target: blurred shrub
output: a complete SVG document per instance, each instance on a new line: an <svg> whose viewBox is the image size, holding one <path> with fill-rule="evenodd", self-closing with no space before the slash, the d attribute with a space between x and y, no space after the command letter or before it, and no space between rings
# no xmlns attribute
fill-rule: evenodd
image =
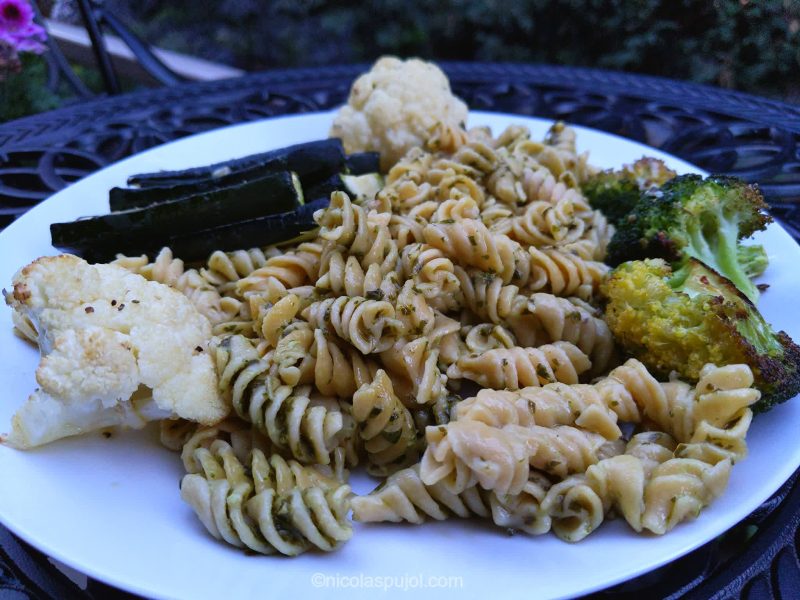
<svg viewBox="0 0 800 600"><path fill-rule="evenodd" d="M372 61L380 54L415 55L431 59L541 62L600 67L686 79L800 101L800 3L796 0L515 0L270 0L219 0L213 3L184 0L106 0L150 42L251 70L257 69Z"/></svg>

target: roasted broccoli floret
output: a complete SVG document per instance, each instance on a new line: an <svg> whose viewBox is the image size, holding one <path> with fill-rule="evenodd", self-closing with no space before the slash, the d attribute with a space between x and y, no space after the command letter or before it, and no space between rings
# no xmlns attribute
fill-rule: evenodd
<svg viewBox="0 0 800 600"><path fill-rule="evenodd" d="M751 279L759 276L764 273L769 263L767 254L763 246L759 244L753 245L746 245L740 244L737 248L737 257L745 272Z"/></svg>
<svg viewBox="0 0 800 600"><path fill-rule="evenodd" d="M752 302L756 302L759 292L739 258L738 241L764 229L771 219L765 212L767 206L757 188L736 178L721 176L703 177L696 175L682 175L671 180L659 188L644 192L634 209L619 225L609 245L606 261L613 266L629 260L648 258L662 258L671 262L676 271L690 258L698 259L732 281Z"/></svg>
<svg viewBox="0 0 800 600"><path fill-rule="evenodd" d="M593 176L582 186L582 190L592 207L601 211L612 224L616 225L621 221L631 212L638 202L642 191L662 185L676 176L676 172L668 168L661 160L644 156L631 165L625 165L619 170L609 170L603 171Z"/></svg>
<svg viewBox="0 0 800 600"><path fill-rule="evenodd" d="M785 332L775 333L756 308L730 281L697 260L689 258L678 272L674 272L666 262L660 259L627 262L617 267L601 287L606 302L605 319L621 347L661 375L676 371L685 378L697 381L702 366L709 362L718 365L745 363L754 371L756 385L762 393L762 398L753 410L764 411L800 393L800 349Z"/></svg>

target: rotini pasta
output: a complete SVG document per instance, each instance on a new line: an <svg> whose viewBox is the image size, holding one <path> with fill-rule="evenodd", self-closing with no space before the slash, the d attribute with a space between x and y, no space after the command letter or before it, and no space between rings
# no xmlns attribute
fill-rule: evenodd
<svg viewBox="0 0 800 600"><path fill-rule="evenodd" d="M753 378L752 373L746 365L730 365L720 368L707 364L701 371L701 379L694 388L685 383L678 381L659 383L638 360L631 359L623 365L611 371L608 378L619 380L628 389L645 417L680 442L693 443L711 442L729 452L732 460L740 459L747 453L744 438L752 418L752 412L748 407L760 398L760 392L752 388Z"/></svg>
<svg viewBox="0 0 800 600"><path fill-rule="evenodd" d="M533 293L530 298L527 308L534 325L546 335L542 342L567 341L575 345L591 358L594 373L603 372L614 359L614 342L613 337L606 323L600 317L596 316L591 308L567 298L561 298L545 293Z"/></svg>
<svg viewBox="0 0 800 600"><path fill-rule="evenodd" d="M395 307L387 301L371 300L361 297L343 297L331 298L312 304L302 314L305 319L315 327L329 330L350 343L361 352L365 354L380 352L389 348L402 330L402 323L395 318Z"/></svg>
<svg viewBox="0 0 800 600"><path fill-rule="evenodd" d="M236 282L240 279L249 275L266 264L269 257L277 249L269 249L254 248L247 250L239 250L231 252L214 251L206 262L206 267L200 270L201 275L214 286L224 295L234 295L236 291Z"/></svg>
<svg viewBox="0 0 800 600"><path fill-rule="evenodd" d="M344 440L352 435L353 425L349 416L334 399L312 395L310 387L291 388L287 386L275 386L268 376L272 362L266 358L259 358L251 342L242 336L230 336L217 341L211 348L215 355L221 389L228 393L236 414L263 433L278 447L302 462L328 464L332 453Z"/></svg>
<svg viewBox="0 0 800 600"><path fill-rule="evenodd" d="M230 544L264 554L281 553L292 557L313 547L330 552L353 535L348 519L350 487L295 463L288 463L277 454L268 458L259 450L254 451L247 470L227 443L217 440L208 449L201 447L195 451L195 460L202 466L202 472L186 474L181 483L181 496L194 510L206 528L214 537Z"/></svg>
<svg viewBox="0 0 800 600"><path fill-rule="evenodd" d="M236 293L243 298L247 293L263 291L269 278L275 278L288 289L315 283L319 276L320 262L322 251L322 243L302 243L296 249L272 256L260 267L236 282Z"/></svg>
<svg viewBox="0 0 800 600"><path fill-rule="evenodd" d="M557 483L550 488L541 504L541 510L550 516L554 533L563 540L571 542L576 542L581 540L591 533L602 523L604 516L602 500L592 488L587 484L583 475L574 475Z"/></svg>
<svg viewBox="0 0 800 600"><path fill-rule="evenodd" d="M644 496L645 510L642 519L642 527L656 534L664 534L682 521L697 517L701 509L709 504L722 493L727 486L731 468L731 461L726 459L714 465L695 459L673 458L656 467L646 487Z"/></svg>
<svg viewBox="0 0 800 600"><path fill-rule="evenodd" d="M340 247L330 246L328 251L323 255L322 260L326 272L319 278L315 287L322 290L329 290L333 293L350 296L360 296L371 298L386 299L392 301L396 298L400 285L397 271L382 272L380 266L374 263L368 266L366 271L355 256L348 256Z"/></svg>
<svg viewBox="0 0 800 600"><path fill-rule="evenodd" d="M352 498L354 520L364 522L407 522L419 524L430 518L437 520L445 520L451 515L463 518L475 516L485 519L491 518L497 526L513 531L522 531L533 535L545 533L550 529L550 516L540 507L551 484L546 478L537 473L533 473L521 492L512 496L487 492L477 487L468 488L459 494L450 493L442 484L427 485L421 481L418 464L392 474L379 488L367 495Z"/></svg>
<svg viewBox="0 0 800 600"><path fill-rule="evenodd" d="M461 329L460 334L463 338L464 345L469 353L480 354L489 350L503 348L509 349L515 347L517 344L512 332L500 325L484 324L472 326L465 326Z"/></svg>
<svg viewBox="0 0 800 600"><path fill-rule="evenodd" d="M463 219L457 222L446 222L432 223L426 226L423 232L426 242L453 257L463 266L471 266L480 270L496 274L506 283L512 282L523 283L527 281L530 270L530 260L519 244L502 234L494 234L480 221L472 219Z"/></svg>
<svg viewBox="0 0 800 600"><path fill-rule="evenodd" d="M458 419L443 426L429 426L425 433L428 445L422 457L420 473L423 481L430 486L441 481L450 492L457 493L475 485L500 494L518 494L528 479L531 467L562 478L572 474L585 472L587 468L608 454L614 454L615 450L603 447L607 442L602 436L570 426L543 427L536 425L523 426L514 424L493 427L479 420Z"/></svg>
<svg viewBox="0 0 800 600"><path fill-rule="evenodd" d="M608 266L600 262L587 260L557 248L539 248L532 247L528 249L531 257L531 277L525 289L531 291L543 291L559 296L575 296L587 301L593 298L609 270Z"/></svg>
<svg viewBox="0 0 800 600"><path fill-rule="evenodd" d="M314 344L311 353L314 360L314 383L318 391L325 395L343 398L351 398L360 387L374 380L379 368L377 363L349 347L340 345L327 337L321 329L316 329L313 334L314 338Z"/></svg>
<svg viewBox="0 0 800 600"><path fill-rule="evenodd" d="M530 472L529 457L536 449L531 447L530 436L525 428L513 426L498 428L491 427L479 421L457 420L446 425L428 427L425 432L427 446L420 464L420 475L423 482L429 486L441 482L445 489L456 494L476 485L499 494L519 494L528 480Z"/></svg>
<svg viewBox="0 0 800 600"><path fill-rule="evenodd" d="M385 371L379 370L372 382L361 387L353 396L353 416L358 426L359 436L363 440L368 459L368 470L375 474L386 474L412 463L417 460L418 436L411 415L395 395L391 381Z"/></svg>
<svg viewBox="0 0 800 600"><path fill-rule="evenodd" d="M441 251L427 244L413 243L403 247L401 258L402 277L412 281L414 286L422 292L431 307L446 312L457 306L456 298L460 288L459 280L454 273L455 268L451 259L446 257Z"/></svg>
<svg viewBox="0 0 800 600"><path fill-rule="evenodd" d="M389 230L390 214L374 212L367 213L363 207L352 203L345 192L333 192L329 207L316 212L314 216L320 227L319 235L329 244L343 248L352 256L356 257L363 268L367 269L372 265L377 265L381 276L395 269L398 256L398 250ZM320 275L325 274L328 266L323 260L321 264Z"/></svg>
<svg viewBox="0 0 800 600"><path fill-rule="evenodd" d="M479 420L494 427L501 427L511 424L526 426L537 425L545 427L553 427L557 425L574 425L586 430L601 434L606 440L615 440L621 437L622 433L617 423L617 415L606 405L606 400L599 395L592 385L568 385L555 383L537 387L530 387L514 392L483 389L474 397L463 400L455 408L455 418L459 420Z"/></svg>
<svg viewBox="0 0 800 600"><path fill-rule="evenodd" d="M558 246L564 244L573 243L581 239L585 233L586 223L576 215L572 195L567 194L554 202L549 200L536 200L527 204L525 210L521 215L513 217L511 221L511 237L519 242L534 246Z"/></svg>
<svg viewBox="0 0 800 600"><path fill-rule="evenodd" d="M447 375L453 379L467 378L487 388L516 390L529 386L539 386L554 382L577 383L580 375L591 368L591 361L579 348L567 342L558 342L533 348L516 347L508 349L504 348L489 350L479 355L465 355L448 368Z"/></svg>

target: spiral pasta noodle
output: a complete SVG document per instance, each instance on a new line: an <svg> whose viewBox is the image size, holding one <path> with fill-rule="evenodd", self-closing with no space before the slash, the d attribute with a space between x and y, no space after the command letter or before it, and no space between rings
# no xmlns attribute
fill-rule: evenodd
<svg viewBox="0 0 800 600"><path fill-rule="evenodd" d="M379 370L372 382L361 387L353 396L353 416L357 424L360 438L363 440L369 463L368 471L378 474L386 474L415 462L417 458L418 436L411 415L394 393L392 383L385 371Z"/></svg>
<svg viewBox="0 0 800 600"><path fill-rule="evenodd" d="M555 383L537 387L528 387L516 392L485 389L479 391L475 397L463 400L455 408L455 418L459 420L478 420L494 427L501 427L511 424L525 426L538 425L544 427L553 427L557 425L566 425L577 426L585 430L601 434L606 440L615 440L621 437L622 433L617 423L617 415L607 406L606 402L595 390L593 386L581 384L569 385Z"/></svg>
<svg viewBox="0 0 800 600"><path fill-rule="evenodd" d="M473 326L465 326L460 330L460 334L463 338L463 342L466 348L469 353L480 354L489 350L503 348L509 349L515 347L517 344L512 332L506 328L500 325L493 325L488 323L484 323Z"/></svg>
<svg viewBox="0 0 800 600"><path fill-rule="evenodd" d="M343 412L337 401L330 398L314 396L308 386L297 388L271 386L268 375L272 362L266 358L259 358L250 341L241 336L224 337L213 346L221 389L229 390L231 402L237 415L263 433L279 448L290 453L293 457L302 462L329 464L332 451L352 434L353 426L348 414Z"/></svg>
<svg viewBox="0 0 800 600"><path fill-rule="evenodd" d="M398 251L389 229L390 214L373 212L367 213L363 207L352 203L346 193L337 191L332 194L329 207L316 212L314 216L320 227L319 235L326 241L326 245L334 245L344 249L353 256L358 258L359 263L365 270L372 265L377 265L381 276L394 269L398 258ZM320 271L321 275L325 273L328 266L323 260Z"/></svg>
<svg viewBox="0 0 800 600"><path fill-rule="evenodd" d="M530 259L522 250L518 243L504 235L491 233L482 222L472 219L463 219L455 223L442 222L428 224L423 231L426 242L453 257L461 264L496 274L502 279L504 283L509 283L513 280L524 283L527 279L530 271Z"/></svg>
<svg viewBox="0 0 800 600"><path fill-rule="evenodd" d="M546 478L537 473L533 473L521 492L515 495L499 495L473 486L458 494L451 493L440 484L427 485L420 479L418 464L390 475L385 484L367 495L352 498L354 520L364 522L406 522L421 524L427 519L444 520L452 516L466 518L473 516L492 520L495 525L511 531L521 531L534 535L545 533L550 529L551 517L540 507L551 484Z"/></svg>
<svg viewBox="0 0 800 600"><path fill-rule="evenodd" d="M574 296L589 301L596 293L610 268L601 262L586 260L574 254L568 253L556 248L536 248L532 247L528 249L531 257L531 277L526 287L530 291L543 291L559 296Z"/></svg>
<svg viewBox="0 0 800 600"><path fill-rule="evenodd" d="M208 449L201 447L194 452L203 472L186 474L181 483L181 496L194 510L206 528L214 537L230 544L264 554L280 553L289 556L294 556L313 548L329 552L352 537L352 527L346 519L350 506L348 486L295 463L288 463L277 454L268 458L259 450L254 450L248 469L235 455L227 443L218 439Z"/></svg>
<svg viewBox="0 0 800 600"><path fill-rule="evenodd" d="M282 386L294 387L311 383L314 377L314 370L316 366L312 350L314 343L314 331L306 322L297 320L287 325L280 334L271 355L272 365L271 363L269 374L272 379L271 384L272 389Z"/></svg>
<svg viewBox="0 0 800 600"><path fill-rule="evenodd" d="M726 459L714 465L694 459L673 458L655 468L645 489L645 509L642 519L642 527L656 534L664 534L680 522L697 516L700 510L722 494L727 485L732 463Z"/></svg>
<svg viewBox="0 0 800 600"><path fill-rule="evenodd" d="M314 360L314 384L321 393L330 396L337 396L341 398L350 398L360 387L373 380L379 368L378 364L350 348L341 346L327 337L320 328L313 332L314 342L312 353Z"/></svg>
<svg viewBox="0 0 800 600"><path fill-rule="evenodd" d="M456 306L456 297L460 287L459 280L454 273L455 268L451 259L446 257L441 251L429 245L415 242L404 247L402 251L400 261L402 276L412 281L415 287L421 291L430 306L446 312Z"/></svg>
<svg viewBox="0 0 800 600"><path fill-rule="evenodd" d="M319 275L322 244L316 243L302 243L295 249L270 257L263 265L246 276L236 282L236 293L243 296L249 292L257 292L263 290L265 284L271 277L276 279L287 288L292 288L315 283Z"/></svg>
<svg viewBox="0 0 800 600"><path fill-rule="evenodd" d="M329 290L336 295L361 296L369 298L393 300L396 296L400 287L399 277L396 271L392 270L384 273L379 265L374 263L364 269L358 259L354 256L347 256L340 247L331 246L322 257L322 262L325 266L324 272L317 281L315 287L322 290Z"/></svg>
<svg viewBox="0 0 800 600"><path fill-rule="evenodd" d="M575 242L581 239L586 229L586 223L576 215L571 195L567 195L554 202L543 200L536 200L526 205L525 211L521 215L513 217L511 221L511 237L519 242L535 246L556 246Z"/></svg>
<svg viewBox="0 0 800 600"><path fill-rule="evenodd" d="M466 219L476 219L480 217L482 209L476 201L471 196L466 196L458 199L448 199L438 203L432 203L433 212L426 220L434 222L443 222L456 221Z"/></svg>
<svg viewBox="0 0 800 600"><path fill-rule="evenodd" d="M393 372L401 376L411 384L411 395L415 404L431 404L448 395L446 387L447 379L446 375L439 370L438 366L440 351L437 345L429 337L422 337L406 343L402 339L391 349L381 354L384 365Z"/></svg>
<svg viewBox="0 0 800 600"><path fill-rule="evenodd" d="M247 461L253 451L257 449L266 454L274 453L275 449L269 439L245 422L234 417L230 417L224 421L214 426L196 426L191 434L185 440L180 448L181 458L186 473L199 473L203 469L197 460L196 451L200 448L209 449L213 443L219 440L229 444L235 456L243 463ZM338 457L333 468L321 466L317 467L329 475L337 477L344 481L344 463Z"/></svg>
<svg viewBox="0 0 800 600"><path fill-rule="evenodd" d="M456 494L476 485L499 494L519 494L528 480L530 471L529 458L536 450L535 446L531 449L531 439L524 428L512 426L493 428L479 421L466 420L462 421L455 420L447 425L428 427L425 432L427 446L420 463L420 475L423 482L429 486L441 482L445 489Z"/></svg>
<svg viewBox="0 0 800 600"><path fill-rule="evenodd" d="M608 377L620 381L629 391L644 415L680 442L693 443L711 442L729 452L732 460L740 459L747 453L744 438L752 418L752 412L748 407L760 398L760 392L752 388L753 378L751 370L745 365L729 365L722 367L707 365L701 370L700 379L694 388L680 381L659 383L638 360L630 359L623 365L611 371Z"/></svg>
<svg viewBox="0 0 800 600"><path fill-rule="evenodd" d="M614 341L610 330L605 322L584 305L546 293L535 293L530 296L527 310L535 324L545 335L544 342L565 341L574 344L591 358L594 372L603 372L614 359Z"/></svg>
<svg viewBox="0 0 800 600"><path fill-rule="evenodd" d="M248 250L238 250L230 252L216 251L211 254L206 263L206 267L200 270L202 276L219 290L223 295L236 295L236 282L242 278L247 276L265 265L270 256L279 253L276 248L252 248Z"/></svg>
<svg viewBox="0 0 800 600"><path fill-rule="evenodd" d="M456 379L465 378L474 381L483 387L514 390L529 386L539 386L559 381L565 383L577 383L580 375L590 369L591 361L580 349L568 342L556 342L533 348L514 347L509 349L503 348L489 350L480 355L467 355L462 357L448 369L448 377Z"/></svg>
<svg viewBox="0 0 800 600"><path fill-rule="evenodd" d="M445 520L451 514L464 518L474 515L486 518L491 514L480 490L476 487L468 488L459 494L451 493L439 483L429 486L422 482L419 473L419 464L394 472L380 488L367 495L355 497L352 502L354 520L364 522L400 522L421 523L428 517L437 520Z"/></svg>
<svg viewBox="0 0 800 600"><path fill-rule="evenodd" d="M504 285L503 280L491 273L487 273L473 268L465 269L459 266L454 266L454 274L459 282L459 287L463 304L480 318L493 323L502 324L507 322L511 318L526 312L529 299L526 295L520 293L519 287L515 285Z"/></svg>
<svg viewBox="0 0 800 600"><path fill-rule="evenodd" d="M349 399L360 386L371 381L379 368L379 364L345 344L338 343L320 329L314 329L305 321L297 321L288 327L281 336L272 355L272 365L269 372L273 379L272 388L276 391L279 385L293 388L299 385L313 384L322 395Z"/></svg>
<svg viewBox="0 0 800 600"><path fill-rule="evenodd" d="M584 475L574 475L557 483L550 488L541 504L541 510L551 517L553 532L560 538L569 542L578 542L597 529L604 519L604 509L602 500L586 481Z"/></svg>
<svg viewBox="0 0 800 600"><path fill-rule="evenodd" d="M403 325L395 317L395 307L387 301L371 300L361 297L352 297L342 296L337 298L331 298L312 304L301 314L314 327L329 330L350 343L362 353L367 354L386 350L392 345Z"/></svg>
<svg viewBox="0 0 800 600"><path fill-rule="evenodd" d="M642 460L628 454L601 461L587 470L587 477L593 488L606 498L608 504L616 508L636 532L646 529L657 534L664 534L681 522L693 518L724 491L730 474L731 462L726 458L714 464L691 458L671 457L654 466L649 474L645 473Z"/></svg>

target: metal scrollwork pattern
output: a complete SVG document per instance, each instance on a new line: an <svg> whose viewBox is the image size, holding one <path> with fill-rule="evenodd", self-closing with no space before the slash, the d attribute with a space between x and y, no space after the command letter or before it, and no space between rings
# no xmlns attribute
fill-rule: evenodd
<svg viewBox="0 0 800 600"><path fill-rule="evenodd" d="M628 137L673 154L710 171L736 175L759 184L773 206L773 211L796 239L800 239L800 107L738 93L663 79L586 69L532 65L444 63L455 92L476 109L560 119ZM223 126L282 115L331 109L345 102L351 82L367 65L267 72L225 81L189 84L85 102L49 113L0 125L0 228L52 193L109 164L162 143ZM592 596L598 599L651 597L693 600L734 598L752 600L798 597L800 593L800 486L797 473L771 499L728 533L661 569ZM0 528L0 596L27 598L68 597L126 597L91 581L87 594L71 587L60 574L44 566L44 557Z"/></svg>

